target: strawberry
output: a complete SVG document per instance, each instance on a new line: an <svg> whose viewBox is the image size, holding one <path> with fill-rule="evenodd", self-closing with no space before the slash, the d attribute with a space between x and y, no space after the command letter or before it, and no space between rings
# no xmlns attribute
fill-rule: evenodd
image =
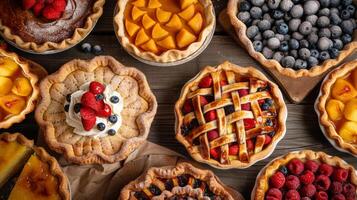
<svg viewBox="0 0 357 200"><path fill-rule="evenodd" d="M208 132L207 131L207 136L209 141L211 141L219 137L219 134L217 130L212 130Z"/></svg>
<svg viewBox="0 0 357 200"><path fill-rule="evenodd" d="M89 88L90 92L92 92L94 94L101 94L103 93L105 89L104 85L101 84L101 83L94 81L92 83L91 81Z"/></svg>
<svg viewBox="0 0 357 200"><path fill-rule="evenodd" d="M235 145L231 145L229 148L229 155L237 155L239 151L239 148L238 144L233 144Z"/></svg>
<svg viewBox="0 0 357 200"><path fill-rule="evenodd" d="M54 7L50 6L46 6L43 10L42 13L43 17L49 20L55 20L61 17L62 12L61 11L57 11Z"/></svg>
<svg viewBox="0 0 357 200"><path fill-rule="evenodd" d="M102 102L101 101L97 101L94 94L90 92L85 92L87 93L84 93L81 99L81 101L82 105L86 106L96 111L97 112L98 112L103 109L103 105L104 106Z"/></svg>
<svg viewBox="0 0 357 200"><path fill-rule="evenodd" d="M201 88L208 88L212 86L213 80L211 76L207 76L203 78L202 79L199 84L198 86Z"/></svg>
<svg viewBox="0 0 357 200"><path fill-rule="evenodd" d="M183 111L185 114L189 113L193 111L193 106L191 102L191 100L186 100L183 106Z"/></svg>
<svg viewBox="0 0 357 200"><path fill-rule="evenodd" d="M107 104L104 104L104 106L101 110L97 111L97 115L100 117L108 117L110 116L112 111L111 107Z"/></svg>
<svg viewBox="0 0 357 200"><path fill-rule="evenodd" d="M82 123L84 130L89 131L95 126L96 122L96 118L94 117L95 118L83 119L82 117Z"/></svg>
<svg viewBox="0 0 357 200"><path fill-rule="evenodd" d="M85 120L90 120L88 119L96 118L96 115L94 110L90 108L86 107L82 107L80 111L81 118Z"/></svg>
<svg viewBox="0 0 357 200"><path fill-rule="evenodd" d="M256 123L254 119L243 119L244 125L246 130L247 130L251 129L255 127L255 123Z"/></svg>
<svg viewBox="0 0 357 200"><path fill-rule="evenodd" d="M242 90L238 90L239 96L241 97L245 96L249 94L249 90L247 89L240 89Z"/></svg>
<svg viewBox="0 0 357 200"><path fill-rule="evenodd" d="M250 103L245 103L247 104L242 104L241 107L242 110L250 111L251 110L251 106Z"/></svg>
<svg viewBox="0 0 357 200"><path fill-rule="evenodd" d="M210 111L205 114L205 118L208 122L211 121L215 120L217 118L216 111L214 110L212 110Z"/></svg>
<svg viewBox="0 0 357 200"><path fill-rule="evenodd" d="M23 0L22 3L24 9L26 10L30 9L36 4L36 0Z"/></svg>
<svg viewBox="0 0 357 200"><path fill-rule="evenodd" d="M211 157L215 158L213 159L218 159L219 158L220 150L218 147L214 149L210 149L210 153Z"/></svg>
<svg viewBox="0 0 357 200"><path fill-rule="evenodd" d="M54 0L52 4L53 8L57 11L62 12L65 10L66 4L66 0Z"/></svg>
<svg viewBox="0 0 357 200"><path fill-rule="evenodd" d="M37 3L34 5L33 10L35 16L39 16L45 5L45 0L37 0Z"/></svg>
<svg viewBox="0 0 357 200"><path fill-rule="evenodd" d="M208 104L208 103L207 99L203 96L200 96L200 100L201 106L203 106L207 104Z"/></svg>

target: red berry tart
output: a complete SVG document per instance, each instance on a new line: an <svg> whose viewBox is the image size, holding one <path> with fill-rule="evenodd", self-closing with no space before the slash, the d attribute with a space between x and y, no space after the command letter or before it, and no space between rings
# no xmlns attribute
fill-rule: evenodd
<svg viewBox="0 0 357 200"><path fill-rule="evenodd" d="M357 173L355 169L340 158L330 156L322 152L314 152L306 149L305 151L293 152L274 160L263 169L258 175L255 187L252 194L252 199L259 200L279 200L283 199L288 200L302 199L307 200L313 199L320 200L326 200L330 199L335 200L356 200L357 196Z"/></svg>
<svg viewBox="0 0 357 200"><path fill-rule="evenodd" d="M256 162L265 158L272 153L277 143L281 140L285 133L285 123L287 112L285 104L278 86L271 82L261 73L257 70L249 67L243 68L227 62L215 67L207 67L184 86L180 97L175 106L176 120L176 139L185 146L192 157L198 161L206 163L218 168L245 168L250 166Z"/></svg>

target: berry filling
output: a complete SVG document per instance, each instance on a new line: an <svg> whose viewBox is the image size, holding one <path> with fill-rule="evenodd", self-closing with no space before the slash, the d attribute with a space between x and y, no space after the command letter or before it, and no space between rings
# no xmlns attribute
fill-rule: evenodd
<svg viewBox="0 0 357 200"><path fill-rule="evenodd" d="M39 17L43 17L44 19L52 21L56 20L60 18L64 12L67 4L67 0L22 0L23 9L27 10L31 10L35 16Z"/></svg>

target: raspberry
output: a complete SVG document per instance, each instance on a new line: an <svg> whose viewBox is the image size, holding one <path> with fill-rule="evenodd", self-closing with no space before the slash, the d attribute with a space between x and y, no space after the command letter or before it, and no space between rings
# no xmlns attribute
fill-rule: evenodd
<svg viewBox="0 0 357 200"><path fill-rule="evenodd" d="M304 171L302 175L301 174L299 178L301 183L305 184L305 185L313 183L315 179L315 176L313 172L309 170L305 171Z"/></svg>
<svg viewBox="0 0 357 200"><path fill-rule="evenodd" d="M328 176L332 176L331 175L333 172L333 167L327 164L324 163L320 165L319 170L318 170L320 174Z"/></svg>
<svg viewBox="0 0 357 200"><path fill-rule="evenodd" d="M316 162L311 160L307 160L305 163L305 169L308 170L309 170L315 173L318 169L319 168L319 164Z"/></svg>
<svg viewBox="0 0 357 200"><path fill-rule="evenodd" d="M51 6L47 6L43 9L42 13L43 17L49 20L55 20L59 18L60 18L62 13Z"/></svg>
<svg viewBox="0 0 357 200"><path fill-rule="evenodd" d="M308 197L305 197L301 198L301 200L310 200L312 199Z"/></svg>
<svg viewBox="0 0 357 200"><path fill-rule="evenodd" d="M34 5L33 10L35 16L39 16L45 5L45 0L38 0L36 4Z"/></svg>
<svg viewBox="0 0 357 200"><path fill-rule="evenodd" d="M285 199L288 200L300 200L300 194L295 190L289 190L285 195Z"/></svg>
<svg viewBox="0 0 357 200"><path fill-rule="evenodd" d="M275 188L279 188L278 189L283 187L285 183L285 178L284 174L283 174L280 172L276 172L272 177L271 175L270 181L270 185Z"/></svg>
<svg viewBox="0 0 357 200"><path fill-rule="evenodd" d="M30 9L36 4L36 0L23 0L22 3L24 9L26 10Z"/></svg>
<svg viewBox="0 0 357 200"><path fill-rule="evenodd" d="M334 183L333 181L330 187L330 190L332 194L338 194L342 192L343 191L342 184L339 182L334 181Z"/></svg>
<svg viewBox="0 0 357 200"><path fill-rule="evenodd" d="M293 175L289 175L286 179L285 186L288 189L292 190L296 190L300 185L300 183L299 178Z"/></svg>
<svg viewBox="0 0 357 200"><path fill-rule="evenodd" d="M341 194L335 194L332 198L332 200L345 200L345 196Z"/></svg>
<svg viewBox="0 0 357 200"><path fill-rule="evenodd" d="M346 200L356 200L356 193L354 192L350 192L345 194Z"/></svg>
<svg viewBox="0 0 357 200"><path fill-rule="evenodd" d="M271 190L270 188L266 195L266 200L281 200L282 198L282 194L280 190L275 188L271 188Z"/></svg>
<svg viewBox="0 0 357 200"><path fill-rule="evenodd" d="M304 170L304 164L298 159L293 159L288 163L287 167L292 174L297 175L301 174Z"/></svg>
<svg viewBox="0 0 357 200"><path fill-rule="evenodd" d="M328 200L328 194L327 193L323 191L320 191L316 193L315 196L315 200Z"/></svg>
<svg viewBox="0 0 357 200"><path fill-rule="evenodd" d="M343 193L346 194L350 192L355 192L356 191L356 187L353 185L349 183L345 183L347 184L344 184L343 189Z"/></svg>
<svg viewBox="0 0 357 200"><path fill-rule="evenodd" d="M213 80L211 76L207 76L203 78L202 78L198 86L201 88L210 88L212 85L213 84Z"/></svg>
<svg viewBox="0 0 357 200"><path fill-rule="evenodd" d="M348 176L349 175L348 170L340 168L336 168L338 169L335 169L332 176L333 180L340 182L343 182L347 180Z"/></svg>
<svg viewBox="0 0 357 200"><path fill-rule="evenodd" d="M317 189L323 191L327 191L331 184L331 182L329 178L330 177L328 177L324 175L320 175L318 176L317 176L315 181L315 185Z"/></svg>
<svg viewBox="0 0 357 200"><path fill-rule="evenodd" d="M66 1L64 0L55 0L52 4L53 8L58 11L61 12L63 12L65 9L66 5Z"/></svg>
<svg viewBox="0 0 357 200"><path fill-rule="evenodd" d="M313 197L315 195L316 191L316 187L312 184L308 184L308 185L303 186L300 191L301 196L309 197Z"/></svg>

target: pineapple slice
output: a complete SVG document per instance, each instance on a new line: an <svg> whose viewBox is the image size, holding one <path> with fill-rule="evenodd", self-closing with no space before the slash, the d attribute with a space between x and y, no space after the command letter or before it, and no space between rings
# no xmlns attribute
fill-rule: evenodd
<svg viewBox="0 0 357 200"><path fill-rule="evenodd" d="M193 4L195 4L199 1L195 0L180 0L181 9L184 9Z"/></svg>
<svg viewBox="0 0 357 200"><path fill-rule="evenodd" d="M0 76L3 76L8 77L12 76L18 71L19 67L17 63L13 60L10 58L5 57L1 57L0 60Z"/></svg>
<svg viewBox="0 0 357 200"><path fill-rule="evenodd" d="M30 82L27 78L23 77L18 77L20 78L15 79L14 84L11 91L15 94L19 96L23 96L25 97L29 96L32 92L32 87Z"/></svg>
<svg viewBox="0 0 357 200"><path fill-rule="evenodd" d="M160 4L159 0L149 0L148 7L148 8L152 9L161 7L161 2Z"/></svg>
<svg viewBox="0 0 357 200"><path fill-rule="evenodd" d="M343 79L338 79L333 86L331 91L333 98L334 98L346 103L348 101L357 96L357 92L353 85L347 81Z"/></svg>
<svg viewBox="0 0 357 200"><path fill-rule="evenodd" d="M132 19L135 21L145 14L146 14L146 11L144 11L140 9L135 6L132 8L132 10L131 15L132 13Z"/></svg>
<svg viewBox="0 0 357 200"><path fill-rule="evenodd" d="M137 7L145 7L146 5L146 0L138 0L134 2L131 4Z"/></svg>
<svg viewBox="0 0 357 200"><path fill-rule="evenodd" d="M141 45L142 44L143 44L149 40L150 40L149 36L146 34L144 29L142 28L141 28L136 37L135 44L137 46Z"/></svg>
<svg viewBox="0 0 357 200"><path fill-rule="evenodd" d="M156 24L153 29L152 32L152 38L154 39L158 39L166 37L169 33L169 32L164 29L159 25L161 24Z"/></svg>
<svg viewBox="0 0 357 200"><path fill-rule="evenodd" d="M151 52L156 54L160 51L159 50L153 39L150 39L148 42L140 46L143 50Z"/></svg>
<svg viewBox="0 0 357 200"><path fill-rule="evenodd" d="M343 113L345 106L341 101L333 99L332 99L328 101L326 105L326 110L330 119L333 121L337 121L342 119L343 117Z"/></svg>
<svg viewBox="0 0 357 200"><path fill-rule="evenodd" d="M24 98L16 95L11 94L9 95L8 95L0 97L0 107L6 112L10 114L18 114L22 111L23 111L26 105L26 102Z"/></svg>
<svg viewBox="0 0 357 200"><path fill-rule="evenodd" d="M177 16L179 15L174 14L171 19L166 25L166 27L176 30L176 31L181 29L182 28L182 24L181 19Z"/></svg>
<svg viewBox="0 0 357 200"><path fill-rule="evenodd" d="M129 20L126 19L125 22L126 30L130 37L132 37L140 28L139 26L134 23L129 21Z"/></svg>
<svg viewBox="0 0 357 200"><path fill-rule="evenodd" d="M197 13L188 23L188 24L193 30L196 34L200 32L202 28L203 24L203 18L201 14L199 13Z"/></svg>
<svg viewBox="0 0 357 200"><path fill-rule="evenodd" d="M195 35L191 33L187 30L186 29L182 29L177 35L176 38L178 47L181 48L187 47L189 45L196 41L196 39L197 39Z"/></svg>
<svg viewBox="0 0 357 200"><path fill-rule="evenodd" d="M193 4L191 5L184 10L177 14L180 16L180 17L187 21L188 21L194 16L195 12L195 7Z"/></svg>
<svg viewBox="0 0 357 200"><path fill-rule="evenodd" d="M350 143L357 144L357 122L350 121L346 121L348 122L343 123L339 131L339 135L343 138L344 141Z"/></svg>
<svg viewBox="0 0 357 200"><path fill-rule="evenodd" d="M170 36L166 37L166 38L162 40L157 42L158 45L167 49L175 49L176 47L175 41L173 37L171 36Z"/></svg>
<svg viewBox="0 0 357 200"><path fill-rule="evenodd" d="M357 122L357 99L353 98L355 99L350 100L346 105L344 110L344 114L345 118L352 121Z"/></svg>
<svg viewBox="0 0 357 200"><path fill-rule="evenodd" d="M160 8L157 8L156 13L156 17L160 23L164 23L170 20L172 13L165 11Z"/></svg>
<svg viewBox="0 0 357 200"><path fill-rule="evenodd" d="M13 83L11 79L6 77L1 77L0 75L0 96L7 95L11 90Z"/></svg>
<svg viewBox="0 0 357 200"><path fill-rule="evenodd" d="M146 14L145 14L142 19L142 24L145 29L148 29L155 25L156 23L151 17Z"/></svg>

